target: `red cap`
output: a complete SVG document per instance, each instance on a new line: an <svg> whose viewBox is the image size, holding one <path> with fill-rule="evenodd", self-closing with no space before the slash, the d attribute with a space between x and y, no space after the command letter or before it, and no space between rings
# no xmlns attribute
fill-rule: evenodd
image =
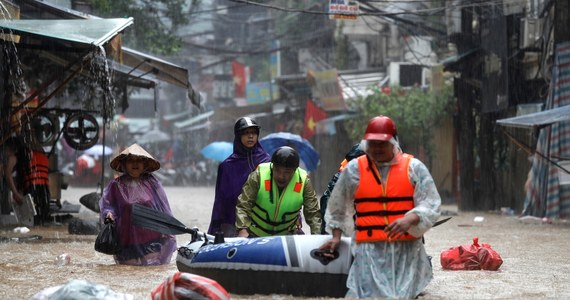
<svg viewBox="0 0 570 300"><path fill-rule="evenodd" d="M364 140L377 140L386 141L390 140L393 136L397 134L396 126L393 120L385 116L381 115L371 119L368 124L367 128L364 135Z"/></svg>

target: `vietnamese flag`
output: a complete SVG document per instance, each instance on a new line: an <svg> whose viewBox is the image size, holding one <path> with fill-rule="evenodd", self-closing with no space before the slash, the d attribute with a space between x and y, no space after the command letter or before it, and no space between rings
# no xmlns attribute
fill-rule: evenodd
<svg viewBox="0 0 570 300"><path fill-rule="evenodd" d="M246 94L246 86L248 82L248 70L247 66L236 61L232 61L232 73L234 85L234 92L236 98L245 98Z"/></svg>
<svg viewBox="0 0 570 300"><path fill-rule="evenodd" d="M304 124L303 137L306 139L310 139L316 132L316 123L321 120L327 118L327 113L316 105L314 102L309 99L307 99L305 111L305 120Z"/></svg>

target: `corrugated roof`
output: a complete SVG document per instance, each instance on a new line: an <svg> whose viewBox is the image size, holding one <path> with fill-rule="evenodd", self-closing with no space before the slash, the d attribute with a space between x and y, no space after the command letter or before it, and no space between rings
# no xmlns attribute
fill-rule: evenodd
<svg viewBox="0 0 570 300"><path fill-rule="evenodd" d="M380 87L386 83L389 78L387 77L385 72L373 71L375 72L349 73L343 73L339 74L339 80L342 90L344 99L347 100L356 98L360 96L363 97L373 94L372 90L370 88L375 86Z"/></svg>
<svg viewBox="0 0 570 300"><path fill-rule="evenodd" d="M193 91L189 81L187 69L154 56L126 47L122 47L123 59L122 63L145 74L151 74L159 80L185 88ZM41 10L42 14L48 14L55 17L70 20L74 19L87 20L99 20L102 18L91 15L43 1L37 0L16 0L16 4L23 4ZM197 93L189 93L191 98L193 96L197 97ZM136 20L143 22L145 20ZM190 99L196 101L196 99Z"/></svg>
<svg viewBox="0 0 570 300"><path fill-rule="evenodd" d="M210 112L203 113L188 119L184 121L174 123L174 127L178 129L181 129L192 125L200 121L205 120L212 116L214 113L214 111L208 111Z"/></svg>
<svg viewBox="0 0 570 300"><path fill-rule="evenodd" d="M369 88L375 86L381 87L388 82L389 78L385 72L378 69L372 70L359 70L339 71L339 81L343 94L345 100L353 99L359 96L365 97L373 93ZM284 75L277 78L277 81L299 80L306 79L306 74L294 74L292 75Z"/></svg>
<svg viewBox="0 0 570 300"><path fill-rule="evenodd" d="M570 105L566 105L561 107L550 109L543 111L515 117L497 120L497 124L504 126L511 127L531 128L536 127L540 127L552 124L557 122L570 121Z"/></svg>
<svg viewBox="0 0 570 300"><path fill-rule="evenodd" d="M52 19L46 20L0 20L0 27L19 35L29 35L61 40L86 45L101 46L127 27L134 23L132 18L116 18L114 19L74 19L56 20Z"/></svg>

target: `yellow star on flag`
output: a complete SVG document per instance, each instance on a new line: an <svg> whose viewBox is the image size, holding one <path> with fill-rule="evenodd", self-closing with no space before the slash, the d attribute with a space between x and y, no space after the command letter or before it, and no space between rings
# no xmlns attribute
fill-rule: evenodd
<svg viewBox="0 0 570 300"><path fill-rule="evenodd" d="M241 86L243 82L243 77L239 76L234 76L233 79L234 83L237 85Z"/></svg>
<svg viewBox="0 0 570 300"><path fill-rule="evenodd" d="M308 121L307 124L308 128L312 131L314 131L315 127L316 127L316 123L314 122L314 118L311 116Z"/></svg>

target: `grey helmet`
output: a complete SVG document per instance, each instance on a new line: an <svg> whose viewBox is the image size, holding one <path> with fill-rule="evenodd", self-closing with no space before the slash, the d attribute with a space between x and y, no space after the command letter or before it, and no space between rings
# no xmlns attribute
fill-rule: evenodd
<svg viewBox="0 0 570 300"><path fill-rule="evenodd" d="M257 133L259 136L260 128L260 127L254 119L249 117L240 117L236 122L234 126L234 133L237 135L242 131L248 128L252 128L252 127L257 129Z"/></svg>

